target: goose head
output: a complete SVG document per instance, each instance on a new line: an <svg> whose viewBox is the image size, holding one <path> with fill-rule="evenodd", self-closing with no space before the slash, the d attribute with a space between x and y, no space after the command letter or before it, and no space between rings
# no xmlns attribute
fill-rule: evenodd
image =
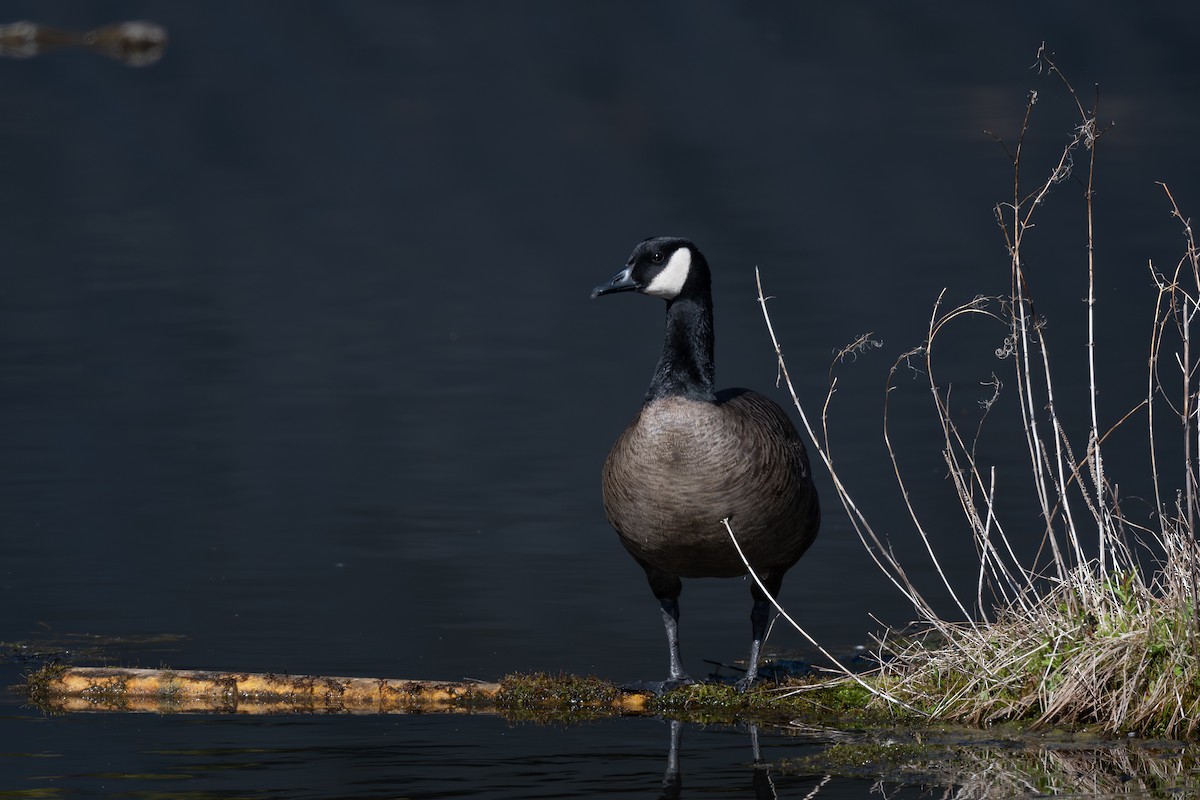
<svg viewBox="0 0 1200 800"><path fill-rule="evenodd" d="M662 298L669 302L686 295L705 295L711 292L711 281L707 264L703 256L691 241L677 237L657 237L644 240L635 247L625 267L609 281L592 290L592 298L617 292L636 291L646 295Z"/></svg>

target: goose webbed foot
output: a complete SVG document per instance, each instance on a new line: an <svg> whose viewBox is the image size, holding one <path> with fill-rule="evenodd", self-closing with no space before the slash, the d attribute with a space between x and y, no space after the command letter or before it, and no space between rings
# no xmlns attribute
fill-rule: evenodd
<svg viewBox="0 0 1200 800"><path fill-rule="evenodd" d="M621 689L628 692L641 692L652 693L658 696L668 693L676 689L695 684L694 680L685 674L664 680L653 681L649 680L641 680L622 684Z"/></svg>
<svg viewBox="0 0 1200 800"><path fill-rule="evenodd" d="M759 683L760 676L757 666L758 652L759 648L755 647L751 653L750 667L746 672L744 676L733 683L734 689L740 693L745 693L751 688Z"/></svg>

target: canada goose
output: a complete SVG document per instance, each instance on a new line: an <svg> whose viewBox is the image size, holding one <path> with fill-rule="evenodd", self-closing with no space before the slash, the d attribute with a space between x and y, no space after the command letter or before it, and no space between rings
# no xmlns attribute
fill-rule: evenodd
<svg viewBox="0 0 1200 800"><path fill-rule="evenodd" d="M705 258L692 242L682 238L661 237L644 240L634 249L623 271L593 290L592 297L631 290L666 300L666 332L662 353L639 414L617 439L603 466L602 483L605 512L624 546L645 571L651 588L661 605L669 650L669 680L641 683L643 687L664 691L693 682L681 666L678 629L681 577L732 577L747 574L722 522L727 517L748 560L773 597L778 595L784 573L799 560L818 534L820 513L805 447L791 420L774 401L746 389L714 390L714 339L710 272ZM752 583L752 643L747 673L737 686L743 690L753 683L771 606L765 594Z"/></svg>

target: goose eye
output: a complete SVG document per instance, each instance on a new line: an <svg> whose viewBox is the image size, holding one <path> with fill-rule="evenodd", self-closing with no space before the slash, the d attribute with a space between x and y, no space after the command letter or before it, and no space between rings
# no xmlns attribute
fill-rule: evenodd
<svg viewBox="0 0 1200 800"><path fill-rule="evenodd" d="M664 256L662 252L657 251L651 254L650 260L654 263L658 264L663 262Z"/></svg>

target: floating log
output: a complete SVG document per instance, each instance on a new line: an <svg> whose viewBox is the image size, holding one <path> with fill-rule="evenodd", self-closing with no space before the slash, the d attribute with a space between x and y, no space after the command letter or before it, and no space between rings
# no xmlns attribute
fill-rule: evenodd
<svg viewBox="0 0 1200 800"><path fill-rule="evenodd" d="M163 27L149 21L129 21L106 26L88 31L71 31L57 29L28 21L0 25L0 57L25 58L64 48L79 48L103 54L135 67L149 66L161 58L166 48L167 34Z"/></svg>
<svg viewBox="0 0 1200 800"><path fill-rule="evenodd" d="M583 713L620 714L647 714L648 693L623 691L599 679L568 676L514 675L497 682L385 679L184 670L48 666L28 676L24 691L33 703L51 712L88 711L116 711L162 713L230 713L253 714L292 713L484 713L568 710Z"/></svg>

